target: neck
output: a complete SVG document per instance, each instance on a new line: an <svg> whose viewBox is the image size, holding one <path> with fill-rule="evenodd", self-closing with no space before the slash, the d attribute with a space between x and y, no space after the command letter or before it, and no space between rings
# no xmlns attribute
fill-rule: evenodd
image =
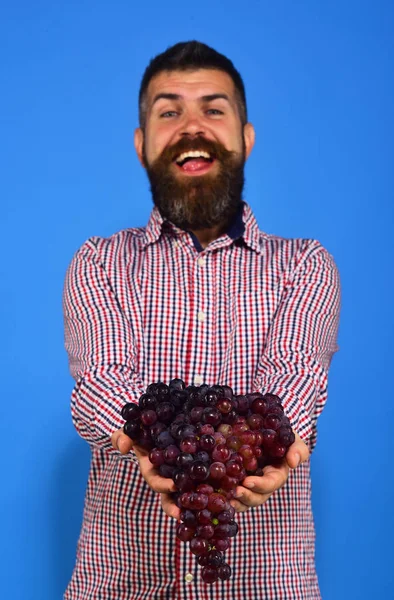
<svg viewBox="0 0 394 600"><path fill-rule="evenodd" d="M210 243L222 235L226 228L222 226L224 225L221 225L211 228L195 230L191 230L192 232L197 238L204 250L208 245Z"/></svg>

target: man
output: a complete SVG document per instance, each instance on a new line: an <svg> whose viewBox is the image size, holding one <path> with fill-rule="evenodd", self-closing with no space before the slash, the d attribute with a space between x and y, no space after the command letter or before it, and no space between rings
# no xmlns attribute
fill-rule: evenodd
<svg viewBox="0 0 394 600"><path fill-rule="evenodd" d="M316 422L327 398L327 374L336 346L339 308L339 285L337 269L330 254L315 240L281 238L260 231L249 206L242 201L245 162L254 145L254 128L248 123L243 82L230 60L202 43L179 43L151 61L144 75L140 92L140 126L134 135L138 158L148 174L155 206L146 228L127 229L107 239L91 238L76 252L67 274L64 298L66 345L76 384L72 394L72 417L79 433L91 446L92 460L76 566L65 596L67 600L209 599L316 600L320 597L314 562L314 530L310 499L310 453L316 441ZM145 453L122 432L121 408L127 401L137 402L145 387L156 380L167 382L176 376L193 385L223 383L231 386L235 393L271 392L280 396L297 437L281 466L265 468L263 477L247 476L232 502L238 513L239 533L225 557L234 570L231 579L209 587L201 581L194 555L174 536L179 510L172 501L173 482L157 475Z"/></svg>

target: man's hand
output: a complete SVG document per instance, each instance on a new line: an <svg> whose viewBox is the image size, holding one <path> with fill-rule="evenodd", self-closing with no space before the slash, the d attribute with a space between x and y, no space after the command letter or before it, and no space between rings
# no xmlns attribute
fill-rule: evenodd
<svg viewBox="0 0 394 600"><path fill-rule="evenodd" d="M244 512L250 508L258 506L266 502L273 493L284 485L288 478L290 468L294 469L300 464L309 459L309 450L307 446L301 439L297 433L295 433L296 439L294 443L290 446L286 455L281 464L275 466L271 465L266 466L263 470L264 476L249 476L244 479L243 484L237 487L236 492L236 498L230 502L238 512Z"/></svg>
<svg viewBox="0 0 394 600"><path fill-rule="evenodd" d="M264 476L249 476L245 478L242 486L238 486L236 492L236 498L230 502L238 512L244 512L250 508L263 504L274 492L285 484L288 478L290 468L294 469L301 463L309 459L309 450L307 446L295 432L296 439L289 449L281 464L274 466L270 465L264 468ZM111 437L113 447L122 454L126 454L133 449L139 462L141 473L151 489L161 494L161 501L163 509L169 516L179 520L180 516L180 510L173 501L171 493L177 490L172 480L158 475L156 469L149 460L149 452L136 445L121 429L114 432Z"/></svg>
<svg viewBox="0 0 394 600"><path fill-rule="evenodd" d="M167 515L179 520L180 516L180 510L173 501L171 493L177 491L172 479L162 477L158 474L156 469L149 460L149 452L140 447L127 436L122 429L114 432L111 437L112 446L122 454L126 454L133 450L139 462L140 470L143 477L152 490L161 494L161 501L163 509Z"/></svg>

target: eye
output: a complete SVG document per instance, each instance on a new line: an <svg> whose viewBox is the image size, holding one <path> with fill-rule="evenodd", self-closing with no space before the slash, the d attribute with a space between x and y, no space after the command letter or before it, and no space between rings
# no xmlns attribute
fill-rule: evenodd
<svg viewBox="0 0 394 600"><path fill-rule="evenodd" d="M211 114L215 116L218 115L222 115L224 114L223 111L222 111L218 109L212 108L213 109L208 109L207 112L209 114Z"/></svg>
<svg viewBox="0 0 394 600"><path fill-rule="evenodd" d="M167 111L165 112L160 114L160 118L168 118L174 116L176 116L178 113L175 111Z"/></svg>

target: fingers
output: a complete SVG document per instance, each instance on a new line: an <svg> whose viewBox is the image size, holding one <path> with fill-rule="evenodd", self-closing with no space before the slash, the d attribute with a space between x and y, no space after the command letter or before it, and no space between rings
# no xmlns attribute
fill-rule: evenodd
<svg viewBox="0 0 394 600"><path fill-rule="evenodd" d="M180 510L176 505L173 500L171 494L163 493L161 495L161 502L163 510L165 511L168 516L177 519L175 520L180 520L180 515L181 511Z"/></svg>
<svg viewBox="0 0 394 600"><path fill-rule="evenodd" d="M123 429L119 429L112 434L111 439L112 445L114 449L119 451L122 454L126 454L132 450L133 446L133 441L124 433Z"/></svg>
<svg viewBox="0 0 394 600"><path fill-rule="evenodd" d="M286 457L287 463L290 468L294 469L302 463L308 460L310 455L309 448L296 432L294 432L296 438L294 443L290 447L287 452Z"/></svg>
<svg viewBox="0 0 394 600"><path fill-rule="evenodd" d="M239 513L251 507L255 507L260 505L267 501L272 494L286 483L289 473L289 467L284 461L281 465L277 466L270 465L264 468L264 476L248 476L244 481L242 486L238 486L236 492L236 496L232 503L234 507Z"/></svg>
<svg viewBox="0 0 394 600"><path fill-rule="evenodd" d="M161 493L170 493L176 491L176 487L172 479L163 477L159 475L156 469L149 460L149 454L141 454L141 449L135 446L133 447L139 461L140 469L142 475L150 487L155 491Z"/></svg>

